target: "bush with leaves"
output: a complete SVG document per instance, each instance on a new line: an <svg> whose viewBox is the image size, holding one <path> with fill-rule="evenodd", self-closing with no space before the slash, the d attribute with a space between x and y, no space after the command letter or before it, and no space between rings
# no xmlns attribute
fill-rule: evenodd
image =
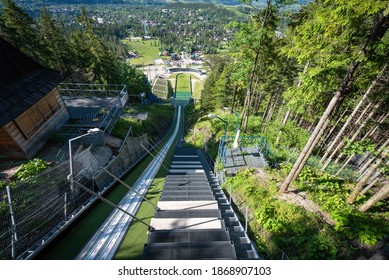
<svg viewBox="0 0 389 280"><path fill-rule="evenodd" d="M307 166L302 171L298 179L298 183L299 189L305 191L309 194L309 198L319 205L323 211L327 212L335 222L334 229L351 240L356 240L364 244L372 246L389 234L389 221L373 213L360 213L352 206L348 204L346 200L351 190L352 184L345 180L341 180L325 172L319 172Z"/></svg>
<svg viewBox="0 0 389 280"><path fill-rule="evenodd" d="M260 247L265 247L274 257L277 253L277 251L269 240L273 242L287 254L290 259L325 259L348 258L344 254L340 255L338 248L342 242L337 233L327 225L321 222L317 214L307 211L298 205L292 204L278 198L278 190L274 180L269 179L265 180L257 175L256 169L247 169L240 172L234 177L227 179L225 186L228 192L230 184L233 186L233 196L244 197L245 202L249 205L250 209L255 209L253 216L250 222L250 226L254 234L256 241ZM346 248L344 251L349 252Z"/></svg>
<svg viewBox="0 0 389 280"><path fill-rule="evenodd" d="M34 158L27 163L21 165L16 172L14 176L17 180L24 181L40 173L48 167L49 167L49 163L44 161L43 160L38 158Z"/></svg>

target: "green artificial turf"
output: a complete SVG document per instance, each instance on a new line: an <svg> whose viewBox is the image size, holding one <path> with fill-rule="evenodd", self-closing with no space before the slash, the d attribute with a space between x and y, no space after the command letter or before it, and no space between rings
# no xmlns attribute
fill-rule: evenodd
<svg viewBox="0 0 389 280"><path fill-rule="evenodd" d="M191 96L191 83L190 79L191 79L190 75L186 74L178 74L176 77L177 81L176 82L176 99L189 99Z"/></svg>
<svg viewBox="0 0 389 280"><path fill-rule="evenodd" d="M147 236L148 229L145 225L135 220L134 219L126 234L114 258L118 260L129 259L140 259L142 258L144 246L147 242L148 234ZM161 166L154 179L146 196L155 206L159 201L160 195L164 185L168 171L164 166ZM155 213L155 208L150 203L143 201L136 215L136 217L148 224L150 224L151 220ZM170 163L180 134L178 133L163 163L167 167L166 163ZM180 125L182 125L181 121Z"/></svg>
<svg viewBox="0 0 389 280"><path fill-rule="evenodd" d="M109 205L100 201L85 217L81 219L78 223L55 247L42 257L43 259L60 260L68 260L75 259L79 253L96 231L103 223L112 211L114 209ZM131 187L151 162L153 158L150 154L136 166L136 167L129 171L128 175L123 181ZM120 201L129 190L121 184L119 184L113 188L105 197L112 202L116 204L120 202ZM146 195L152 199L158 201L160 196L155 194L161 190L164 182L160 182L156 179L153 183L150 190ZM154 214L154 207L152 211L146 206L141 205L141 207L137 215L142 218L148 218L147 213ZM173 133L173 129L168 133L165 137L160 146L162 147ZM155 178L165 178L165 176L160 169ZM142 243L144 238L148 239L146 234L145 237L137 242L138 248L147 242ZM137 224L143 226L143 231L147 232L147 227L138 222L133 224L133 225ZM141 234L135 236L142 238ZM173 123L175 124L176 120L174 118ZM172 147L176 147L174 142ZM127 243L123 242L124 247Z"/></svg>

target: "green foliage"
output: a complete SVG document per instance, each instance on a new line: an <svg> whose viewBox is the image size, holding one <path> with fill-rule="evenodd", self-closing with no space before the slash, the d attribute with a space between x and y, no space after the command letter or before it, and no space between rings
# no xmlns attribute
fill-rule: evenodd
<svg viewBox="0 0 389 280"><path fill-rule="evenodd" d="M119 60L119 56L123 54L118 43L113 42L112 37L104 37L98 29L93 19L89 17L84 8L74 21L78 25L70 27L55 19L50 15L47 9L43 7L37 22L11 0L4 0L4 5L0 7L0 32L4 38L36 61L47 67L66 73L70 80L78 82L89 82L105 84L127 84L131 93L150 92L151 90L147 80L143 73L131 68Z"/></svg>
<svg viewBox="0 0 389 280"><path fill-rule="evenodd" d="M205 109L209 110L220 109L230 104L232 94L231 93L232 87L229 79L230 71L229 66L230 58L227 56L216 55L212 56L208 56L208 60L207 63L212 70L209 74L201 94L201 104Z"/></svg>
<svg viewBox="0 0 389 280"><path fill-rule="evenodd" d="M309 137L309 133L304 129L298 126L295 122L291 121L287 122L284 127L280 122L276 121L272 121L267 124L267 128L265 134L270 143L275 143L280 131L282 132L281 139L280 137L279 145L284 147L297 148L298 150L302 150L306 143ZM251 117L254 118L256 117Z"/></svg>
<svg viewBox="0 0 389 280"><path fill-rule="evenodd" d="M112 131L112 135L120 138L124 138L128 131L131 126L132 132L134 136L139 136L147 132L151 137L156 137L161 138L168 130L171 124L174 114L174 108L170 105L164 105L152 104L154 105L133 107L131 109L127 109L126 113L144 112L147 110L148 114L148 118L145 120L140 120L133 118L130 116L123 116L119 118Z"/></svg>
<svg viewBox="0 0 389 280"><path fill-rule="evenodd" d="M227 192L231 183L233 187L233 195L237 197L244 197L245 202L250 206L250 209L255 209L250 225L256 236L259 243L265 243L268 251L269 249L274 255L278 252L272 250L272 244L269 244L269 236L274 243L280 248L287 253L288 257L292 259L332 259L345 257L339 255L339 247L343 245L336 232L326 225L321 222L316 215L296 205L288 203L283 200L277 198L277 187L273 181L264 180L256 175L256 169L247 169L240 172L234 177L228 178L224 186Z"/></svg>
<svg viewBox="0 0 389 280"><path fill-rule="evenodd" d="M46 162L41 159L37 158L35 158L26 163L21 165L16 172L14 176L15 176L17 180L24 181L40 173L44 170L50 165Z"/></svg>
<svg viewBox="0 0 389 280"><path fill-rule="evenodd" d="M330 214L335 223L334 229L338 232L344 235L351 240L356 240L367 245L373 245L389 233L389 223L388 221L378 217L374 214L361 213L347 203L346 200L350 192L352 184L344 180L341 180L327 173L322 173L317 171L310 167L306 166L299 175L299 187L303 190L309 192L310 198L320 206L322 210Z"/></svg>
<svg viewBox="0 0 389 280"><path fill-rule="evenodd" d="M2 5L0 5L1 10L0 11L0 32L1 36L12 44L17 47L24 53L35 58L37 60L41 60L44 55L39 52L43 49L38 39L37 34L34 28L36 23L28 14L11 0L2 0Z"/></svg>
<svg viewBox="0 0 389 280"><path fill-rule="evenodd" d="M141 93L151 94L151 86L148 82L147 78L141 70L137 69L134 67L129 67L125 64L123 62L122 66L123 80L126 85L130 95L137 95Z"/></svg>
<svg viewBox="0 0 389 280"><path fill-rule="evenodd" d="M346 144L342 152L346 155L351 155L355 154L362 155L368 152L372 153L374 155L376 154L375 147L376 145L369 140L357 141L350 141L350 139L346 139Z"/></svg>

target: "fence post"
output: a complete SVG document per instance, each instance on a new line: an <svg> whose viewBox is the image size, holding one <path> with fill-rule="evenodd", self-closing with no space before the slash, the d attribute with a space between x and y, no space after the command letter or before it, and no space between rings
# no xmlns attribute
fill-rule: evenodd
<svg viewBox="0 0 389 280"><path fill-rule="evenodd" d="M229 203L231 206L232 200L232 184L230 184L230 188L229 199Z"/></svg>
<svg viewBox="0 0 389 280"><path fill-rule="evenodd" d="M246 208L245 219L245 231L247 234L248 226L248 219L249 207L247 204Z"/></svg>
<svg viewBox="0 0 389 280"><path fill-rule="evenodd" d="M128 137L125 141L127 142L125 142L126 146L126 148L129 158L130 165L129 163L130 166L132 163L132 159L129 145L128 141Z"/></svg>
<svg viewBox="0 0 389 280"><path fill-rule="evenodd" d="M12 231L11 247L12 252L11 253L12 259L15 259L16 257L16 243L18 239L17 234L16 224L16 220L13 206L11 194L11 190L9 186L6 186L6 189L10 212L12 227L11 231Z"/></svg>
<svg viewBox="0 0 389 280"><path fill-rule="evenodd" d="M64 195L64 216L66 219L67 215L67 192L65 192Z"/></svg>

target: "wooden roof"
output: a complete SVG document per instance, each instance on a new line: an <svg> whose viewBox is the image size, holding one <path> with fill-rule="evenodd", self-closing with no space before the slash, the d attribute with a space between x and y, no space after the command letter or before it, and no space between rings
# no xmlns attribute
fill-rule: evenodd
<svg viewBox="0 0 389 280"><path fill-rule="evenodd" d="M34 104L54 89L64 78L60 73L43 67L22 53L10 44L0 37L0 124L0 128L17 117Z"/></svg>

